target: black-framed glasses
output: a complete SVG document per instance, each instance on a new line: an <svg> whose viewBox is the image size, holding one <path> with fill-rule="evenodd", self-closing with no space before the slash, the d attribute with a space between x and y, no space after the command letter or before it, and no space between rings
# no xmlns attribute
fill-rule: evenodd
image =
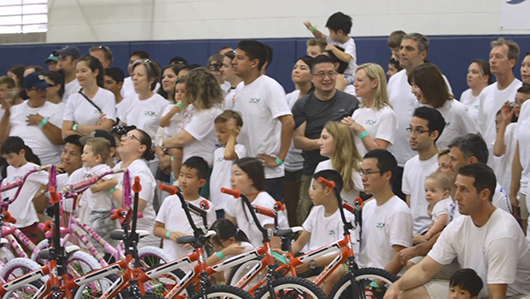
<svg viewBox="0 0 530 299"><path fill-rule="evenodd" d="M424 133L429 132L430 134L430 130L426 130L418 128L416 129L414 129L410 127L409 127L405 129L407 130L406 131L410 134L410 133L414 133L416 135L420 135Z"/></svg>
<svg viewBox="0 0 530 299"><path fill-rule="evenodd" d="M381 171L364 170L360 170L359 173L361 177L364 176L371 176L375 174L381 174Z"/></svg>
<svg viewBox="0 0 530 299"><path fill-rule="evenodd" d="M339 74L335 71L331 71L327 72L319 72L315 74L312 75L315 76L321 79L324 79L326 76L332 79L336 77Z"/></svg>

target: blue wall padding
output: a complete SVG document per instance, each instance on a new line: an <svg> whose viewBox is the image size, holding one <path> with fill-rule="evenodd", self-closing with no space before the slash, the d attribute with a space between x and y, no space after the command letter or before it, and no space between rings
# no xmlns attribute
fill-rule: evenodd
<svg viewBox="0 0 530 299"><path fill-rule="evenodd" d="M490 48L489 43L498 36L491 35L482 35L478 36L437 36L429 37L431 45L428 60L438 65L449 80L457 99L467 87L466 80L467 67L471 61L478 58L488 60ZM114 66L119 67L126 71L129 54L136 50L146 50L163 68L173 56L180 56L185 58L191 63L206 64L208 57L216 52L225 45L229 45L235 48L238 40L180 40L175 41L118 42L114 43L87 43L75 44L84 53L88 53L88 49L93 45L103 44L111 48L115 56ZM291 70L297 58L305 54L305 44L307 39L295 38L283 38L281 39L263 39L262 41L274 48L273 62L267 73L281 83L288 93L294 89L290 78ZM0 74L5 74L8 68L15 64L36 64L46 66L42 63L52 51L65 44L34 44L30 45L8 45L0 46ZM386 41L387 37L355 37L357 48L358 63L373 62L380 63L386 71L390 53ZM520 77L519 67L522 56L530 50L530 36L522 35L511 35L504 38L516 40L521 48L521 56L515 70L516 77Z"/></svg>

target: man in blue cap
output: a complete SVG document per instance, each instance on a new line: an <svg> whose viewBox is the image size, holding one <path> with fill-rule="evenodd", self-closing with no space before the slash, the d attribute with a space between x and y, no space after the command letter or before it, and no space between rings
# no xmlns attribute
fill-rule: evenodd
<svg viewBox="0 0 530 299"><path fill-rule="evenodd" d="M75 74L76 66L78 61L81 57L81 53L77 47L71 46L67 46L55 51L54 50L54 54L59 57L58 68L64 70L65 82L65 91L62 99L64 103L69 96L77 92L81 88L76 78Z"/></svg>
<svg viewBox="0 0 530 299"><path fill-rule="evenodd" d="M58 71L58 67L59 57L55 55L53 54L55 53L51 53L44 63L48 65L48 70L51 71Z"/></svg>
<svg viewBox="0 0 530 299"><path fill-rule="evenodd" d="M25 144L32 149L35 154L40 158L42 165L59 163L60 159L61 150L60 146L63 142L61 135L63 109L59 106L47 101L47 92L50 85L45 80L43 75L35 72L25 76L23 83L24 89L29 99L18 105L13 106L6 110L1 122L0 123L0 143L4 141L8 136L18 136L23 139Z"/></svg>

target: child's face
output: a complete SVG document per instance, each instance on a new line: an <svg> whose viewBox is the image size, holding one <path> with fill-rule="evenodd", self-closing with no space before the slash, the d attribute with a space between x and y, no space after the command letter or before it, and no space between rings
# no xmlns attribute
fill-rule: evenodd
<svg viewBox="0 0 530 299"><path fill-rule="evenodd" d="M389 63L388 66L388 70L386 74L390 77L389 78L391 77L398 72L397 68L394 65L394 64Z"/></svg>
<svg viewBox="0 0 530 299"><path fill-rule="evenodd" d="M223 145L223 146L227 144L229 137L229 132L227 127L227 123L215 123L215 129L216 135L221 145Z"/></svg>
<svg viewBox="0 0 530 299"><path fill-rule="evenodd" d="M253 182L245 171L242 170L239 166L234 164L232 167L231 184L231 188L239 191L245 194L250 192L249 190L253 187Z"/></svg>
<svg viewBox="0 0 530 299"><path fill-rule="evenodd" d="M390 49L392 53L392 57L397 60L399 61L400 51L400 46L392 48L390 48Z"/></svg>
<svg viewBox="0 0 530 299"><path fill-rule="evenodd" d="M312 184L312 185L309 190L309 195L312 201L315 206L323 205L326 197L326 188L323 187L322 184L317 181L313 179Z"/></svg>
<svg viewBox="0 0 530 299"><path fill-rule="evenodd" d="M444 191L436 180L430 178L425 180L425 185L426 199L430 204L434 204L438 202L447 197L447 195L448 191Z"/></svg>
<svg viewBox="0 0 530 299"><path fill-rule="evenodd" d="M514 110L514 113L516 117L519 117L520 111L522 106L524 102L530 98L530 94L528 94L517 92L516 94Z"/></svg>
<svg viewBox="0 0 530 299"><path fill-rule="evenodd" d="M83 149L83 152L81 156L83 164L83 166L88 167L93 167L99 164L101 164L101 156L97 155L95 155L90 145L85 145Z"/></svg>
<svg viewBox="0 0 530 299"><path fill-rule="evenodd" d="M343 33L342 30L335 31L331 29L329 29L330 34L329 36L331 40L335 42L339 42L342 38Z"/></svg>
<svg viewBox="0 0 530 299"><path fill-rule="evenodd" d="M183 102L186 91L186 84L183 82L176 84L175 89L174 99L176 103Z"/></svg>
<svg viewBox="0 0 530 299"><path fill-rule="evenodd" d="M306 54L311 57L315 58L317 56L322 54L322 52L320 46L316 45L308 46L307 46L306 50Z"/></svg>
<svg viewBox="0 0 530 299"><path fill-rule="evenodd" d="M471 296L470 292L461 288L458 286L450 286L449 295L449 299L469 299L478 298L475 296Z"/></svg>
<svg viewBox="0 0 530 299"><path fill-rule="evenodd" d="M105 75L104 78L104 88L110 91L115 94L117 94L121 92L122 83L119 84L110 76Z"/></svg>
<svg viewBox="0 0 530 299"><path fill-rule="evenodd" d="M184 195L194 195L199 194L199 189L206 183L206 179L200 179L197 174L197 170L192 168L188 168L187 166L182 166L179 176L179 186L181 190Z"/></svg>
<svg viewBox="0 0 530 299"><path fill-rule="evenodd" d="M21 167L25 160L25 152L26 151L22 150L17 154L18 153L12 153L4 154L3 156L6 160L10 166L12 166L16 168Z"/></svg>

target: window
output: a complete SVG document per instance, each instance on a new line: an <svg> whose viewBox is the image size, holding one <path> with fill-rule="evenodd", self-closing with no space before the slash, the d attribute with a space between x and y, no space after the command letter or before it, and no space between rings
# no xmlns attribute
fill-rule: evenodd
<svg viewBox="0 0 530 299"><path fill-rule="evenodd" d="M47 4L47 0L0 0L0 34L13 34L24 33L47 32L47 24L48 20L47 11L48 9Z"/></svg>

